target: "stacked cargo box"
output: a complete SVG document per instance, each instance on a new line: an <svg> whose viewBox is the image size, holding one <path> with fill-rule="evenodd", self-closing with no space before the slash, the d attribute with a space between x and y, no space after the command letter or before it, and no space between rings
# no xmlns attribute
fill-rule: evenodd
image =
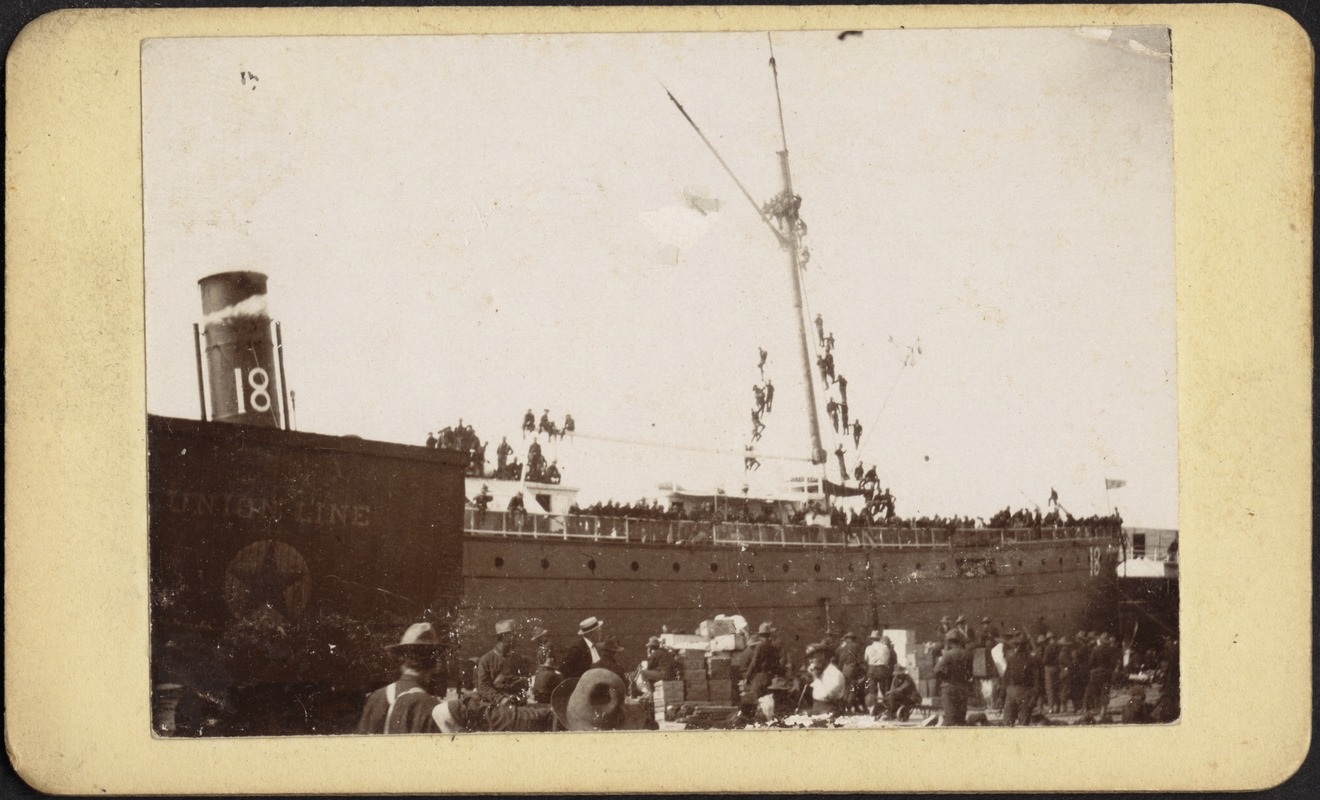
<svg viewBox="0 0 1320 800"><path fill-rule="evenodd" d="M707 663L707 670L711 702L727 705L733 705L736 699L734 685L732 678L732 659L727 655L712 654Z"/></svg>
<svg viewBox="0 0 1320 800"><path fill-rule="evenodd" d="M698 651L684 651L680 657L680 664L685 696L686 701L706 702L710 700L709 691L709 682L706 670L705 654Z"/></svg>
<svg viewBox="0 0 1320 800"><path fill-rule="evenodd" d="M660 722L667 719L666 713L668 708L672 706L680 706L685 700L684 683L680 680L656 681L653 698L655 719Z"/></svg>

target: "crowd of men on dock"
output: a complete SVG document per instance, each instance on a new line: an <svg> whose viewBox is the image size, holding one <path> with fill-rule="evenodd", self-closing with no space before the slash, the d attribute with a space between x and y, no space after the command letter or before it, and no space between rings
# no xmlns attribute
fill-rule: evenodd
<svg viewBox="0 0 1320 800"><path fill-rule="evenodd" d="M777 639L776 627L769 621L760 624L732 671L739 688L737 707L728 727L780 723L793 714L832 717L871 715L877 719L907 721L917 708L932 722L945 726L989 724L989 710L999 711L1000 725L1061 724L1059 717L1067 714L1074 724L1171 722L1179 716L1178 642L1170 637L1143 651L1121 647L1111 633L1079 631L1071 638L1046 631L1033 636L1015 629L1004 630L984 617L978 629L961 616L942 619L933 652L935 685L933 696L925 699L889 637L880 630L871 631L866 647L851 630L836 643L830 633L806 647L799 666ZM530 652L525 656L514 620L496 622L492 648L474 662L469 682L473 689L447 701L430 693L428 683L440 667L445 646L430 623L415 623L390 650L400 661L400 677L367 697L357 729L361 733L655 729L657 685L680 677L678 658L659 635L649 638L644 656L630 670L618 660L624 648L604 634L605 620L593 616L581 621L571 643L558 653L546 629L535 628L528 638ZM1117 714L1111 711L1113 688L1126 679L1128 694ZM1146 703L1146 689L1157 682L1161 688L1158 702ZM691 708L660 709L681 722Z"/></svg>

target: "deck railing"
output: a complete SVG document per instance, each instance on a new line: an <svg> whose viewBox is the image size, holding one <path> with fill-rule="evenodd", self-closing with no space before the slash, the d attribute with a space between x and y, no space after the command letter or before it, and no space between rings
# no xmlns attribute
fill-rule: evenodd
<svg viewBox="0 0 1320 800"><path fill-rule="evenodd" d="M465 512L464 526L467 533L477 535L596 541L607 540L662 544L712 544L734 546L888 547L970 547L1042 542L1088 541L1113 535L1108 531L1083 527L997 528L966 529L881 527L841 528L815 526L675 520L660 520L582 515L556 515L501 511L479 511L469 507Z"/></svg>

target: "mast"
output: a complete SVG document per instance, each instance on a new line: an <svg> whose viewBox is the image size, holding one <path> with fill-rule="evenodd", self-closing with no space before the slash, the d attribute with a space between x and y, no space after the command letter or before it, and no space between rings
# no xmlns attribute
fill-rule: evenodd
<svg viewBox="0 0 1320 800"><path fill-rule="evenodd" d="M767 32L771 55L769 61L774 81L783 149L777 152L780 160L783 188L783 194L790 212L786 220L787 235L781 239L781 245L788 251L792 284L794 288L793 301L799 336L799 341L812 450L812 464L822 465L827 461L827 456L822 444L818 409L814 389L814 376L812 372L804 311L803 287L801 277L800 246L796 200L793 190L776 64L771 35Z"/></svg>
<svg viewBox="0 0 1320 800"><path fill-rule="evenodd" d="M793 193L776 67L772 42L770 65L773 71L783 149L777 152L780 160L783 190L777 197L782 216L758 206L742 183L681 104L667 88L662 86L671 100L734 182L782 247L789 252L789 264L793 288L793 303L797 321L803 379L811 440L811 464L824 465L828 457L822 445L818 405L817 407L804 312L804 291L801 278L801 246L797 205L800 201ZM771 216L778 218L785 230L781 230L771 220Z"/></svg>

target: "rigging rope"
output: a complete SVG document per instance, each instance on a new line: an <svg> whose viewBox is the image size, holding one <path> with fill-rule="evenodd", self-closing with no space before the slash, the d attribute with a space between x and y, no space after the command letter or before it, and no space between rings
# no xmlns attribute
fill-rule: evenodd
<svg viewBox="0 0 1320 800"><path fill-rule="evenodd" d="M637 446L670 449L711 454L744 457L749 455L748 451L740 450L723 449L671 443L630 439L585 433L579 431L572 435L579 438ZM755 450L752 454L758 458L787 461L796 461L810 463L810 458L806 457L763 453Z"/></svg>

